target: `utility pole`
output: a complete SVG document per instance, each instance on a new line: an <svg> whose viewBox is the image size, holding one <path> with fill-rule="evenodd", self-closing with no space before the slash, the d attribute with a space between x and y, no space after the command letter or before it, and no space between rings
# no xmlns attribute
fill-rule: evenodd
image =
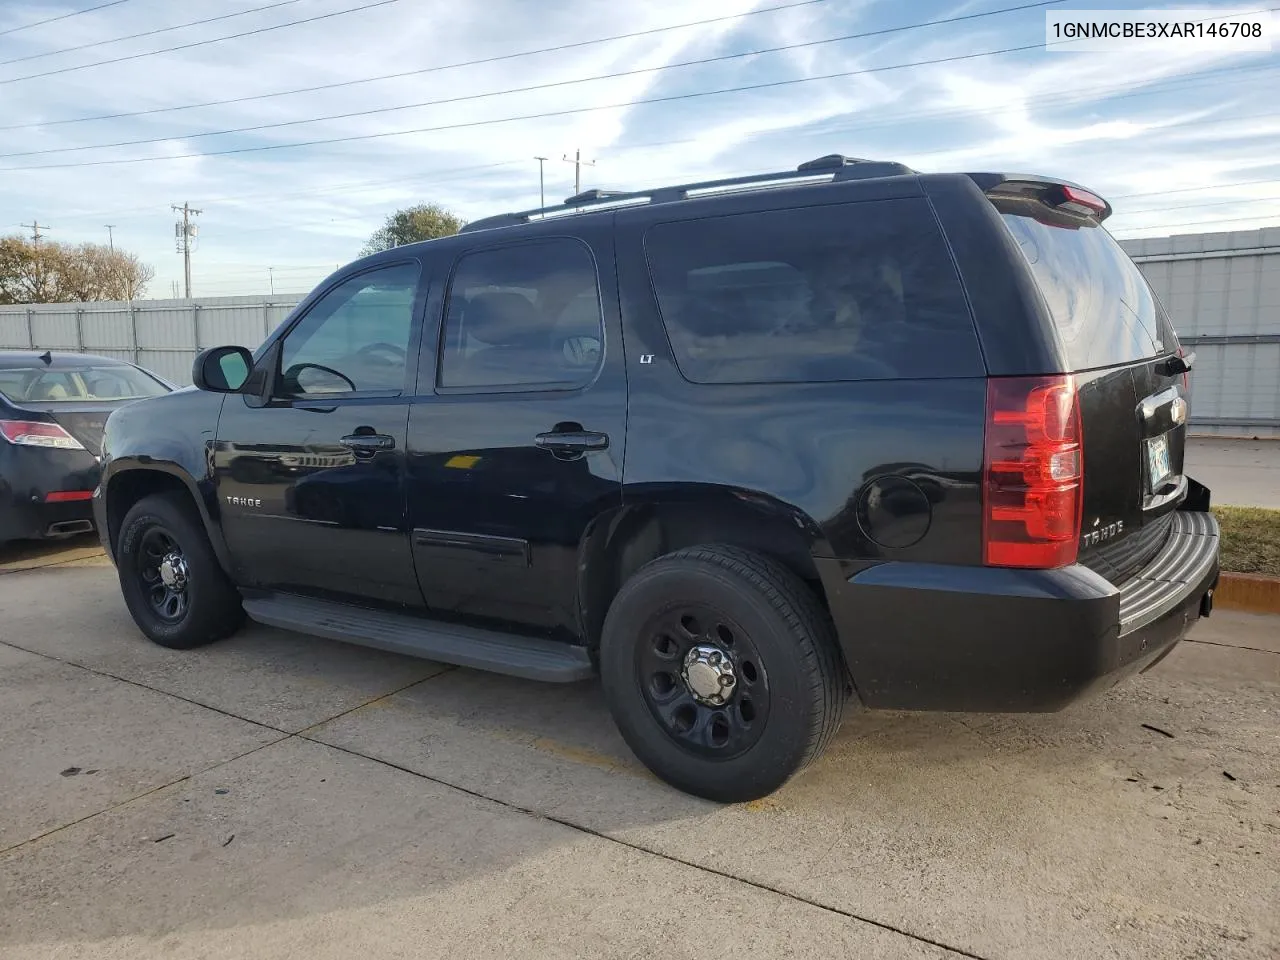
<svg viewBox="0 0 1280 960"><path fill-rule="evenodd" d="M108 231L109 237L109 248L111 252L114 252L113 235L113 231L114 225L108 224L104 225Z"/></svg>
<svg viewBox="0 0 1280 960"><path fill-rule="evenodd" d="M33 218L33 223L19 225L24 228L32 229L33 245L37 250L43 236L41 230L52 229L47 225L41 226L37 219ZM42 257L36 256L33 263L37 287L43 291L45 281L44 262Z"/></svg>
<svg viewBox="0 0 1280 960"><path fill-rule="evenodd" d="M273 270L274 268L269 266L268 268L270 288L270 292L273 297L274 295L274 281Z"/></svg>
<svg viewBox="0 0 1280 960"><path fill-rule="evenodd" d="M566 162L574 164L575 168L575 183L574 196L581 192L581 168L583 165L590 166L594 166L596 161L584 161L581 157L581 151L579 147L572 158L566 155L561 158Z"/></svg>
<svg viewBox="0 0 1280 960"><path fill-rule="evenodd" d="M33 243L38 245L43 237L41 230L45 230L52 229L47 225L40 225L36 219L30 224L20 224L21 227L31 229L33 236Z"/></svg>
<svg viewBox="0 0 1280 960"><path fill-rule="evenodd" d="M545 209L544 164L549 158L541 156L534 157L539 163L540 208Z"/></svg>
<svg viewBox="0 0 1280 960"><path fill-rule="evenodd" d="M196 234L195 225L190 222L190 217L201 214L201 210L190 208L188 203L184 202L183 206L171 205L173 211L182 213L183 217L181 224L175 224L175 232L177 240L177 248L184 256L185 299L191 299L191 268L190 257L192 246L192 241Z"/></svg>

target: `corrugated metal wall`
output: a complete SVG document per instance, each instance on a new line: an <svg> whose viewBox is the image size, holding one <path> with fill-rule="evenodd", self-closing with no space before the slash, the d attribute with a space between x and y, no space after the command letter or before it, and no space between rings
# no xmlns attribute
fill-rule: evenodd
<svg viewBox="0 0 1280 960"><path fill-rule="evenodd" d="M1181 341L1198 356L1191 380L1191 421L1196 433L1241 436L1280 437L1280 228L1124 241L1123 246L1137 262L1169 312Z"/></svg>
<svg viewBox="0 0 1280 960"><path fill-rule="evenodd" d="M1198 355L1191 381L1192 424L1197 433L1280 437L1280 228L1124 241L1123 246L1134 257L1170 313L1181 340ZM190 366L198 349L223 343L256 347L296 304L292 298L225 297L201 299L20 306L0 306L0 349L23 348L82 350L135 361L182 385L190 382Z"/></svg>
<svg viewBox="0 0 1280 960"><path fill-rule="evenodd" d="M190 383L191 363L199 350L213 345L236 344L254 348L285 318L296 302L293 298L228 297L190 300L168 300L0 306L0 349L31 348L88 352L133 361L182 386Z"/></svg>

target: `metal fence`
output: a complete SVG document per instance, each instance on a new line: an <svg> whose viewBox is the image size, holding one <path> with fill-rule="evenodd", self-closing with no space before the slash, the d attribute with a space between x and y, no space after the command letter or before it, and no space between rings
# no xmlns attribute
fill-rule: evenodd
<svg viewBox="0 0 1280 960"><path fill-rule="evenodd" d="M0 306L0 349L47 349L85 352L132 361L182 386L190 383L192 361L199 350L213 345L236 344L254 348L280 323L297 302L294 298L228 297L222 298Z"/></svg>
<svg viewBox="0 0 1280 960"><path fill-rule="evenodd" d="M1191 379L1192 425L1197 433L1280 437L1280 228L1124 241L1124 246L1139 265L1170 312L1182 342L1197 353L1197 363ZM189 384L191 363L200 348L233 343L253 348L279 324L296 303L296 298L225 297L196 299L15 306L0 306L0 349L27 348L84 351L131 360L179 384Z"/></svg>
<svg viewBox="0 0 1280 960"><path fill-rule="evenodd" d="M1196 433L1238 436L1280 437L1280 227L1266 229L1124 241L1123 246L1139 265L1170 314L1182 343L1196 352L1197 360L1191 379L1191 422Z"/></svg>

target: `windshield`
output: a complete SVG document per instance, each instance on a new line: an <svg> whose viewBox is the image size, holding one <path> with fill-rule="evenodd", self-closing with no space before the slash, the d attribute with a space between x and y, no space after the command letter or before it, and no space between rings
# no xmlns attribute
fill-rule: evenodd
<svg viewBox="0 0 1280 960"><path fill-rule="evenodd" d="M8 400L15 403L116 401L156 396L169 392L166 386L140 369L121 364L105 364L71 369L52 369L40 366L13 368L0 368L0 393Z"/></svg>
<svg viewBox="0 0 1280 960"><path fill-rule="evenodd" d="M1032 269L1036 282L1048 305L1073 370L1083 370L1127 363L1164 355L1177 349L1177 341L1166 315L1141 272L1110 234L1096 222L1051 215L1038 201L1000 199L994 202Z"/></svg>

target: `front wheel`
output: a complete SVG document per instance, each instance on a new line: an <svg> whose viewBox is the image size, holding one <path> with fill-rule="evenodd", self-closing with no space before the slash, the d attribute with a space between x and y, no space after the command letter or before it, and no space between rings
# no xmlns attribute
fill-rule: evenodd
<svg viewBox="0 0 1280 960"><path fill-rule="evenodd" d="M209 540L192 507L181 494L169 493L146 496L131 508L122 521L117 546L117 569L124 599L138 627L153 642L173 649L190 649L230 635L244 620L240 596L218 563Z"/></svg>
<svg viewBox="0 0 1280 960"><path fill-rule="evenodd" d="M600 648L601 675L611 712L627 744L656 775L684 791L720 802L741 802L768 795L820 754L838 727L846 704L848 684L830 620L810 589L790 571L769 559L734 546L702 546L679 551L650 562L622 586L607 615Z"/></svg>

